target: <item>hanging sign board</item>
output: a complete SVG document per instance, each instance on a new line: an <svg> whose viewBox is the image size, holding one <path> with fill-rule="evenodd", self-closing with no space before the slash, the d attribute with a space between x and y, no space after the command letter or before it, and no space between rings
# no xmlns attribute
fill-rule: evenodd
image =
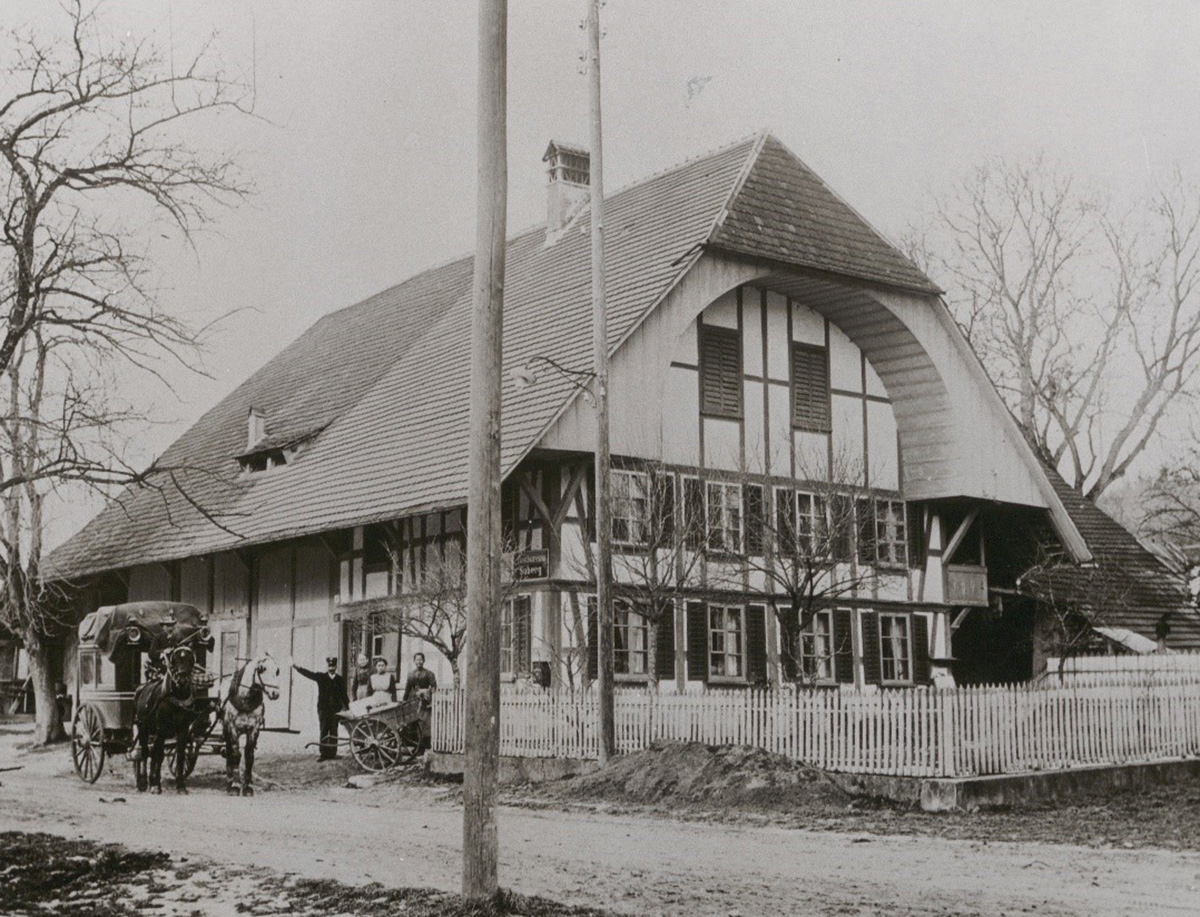
<svg viewBox="0 0 1200 917"><path fill-rule="evenodd" d="M526 581L547 579L549 575L549 551L544 549L515 552L513 563L513 578L517 581Z"/></svg>

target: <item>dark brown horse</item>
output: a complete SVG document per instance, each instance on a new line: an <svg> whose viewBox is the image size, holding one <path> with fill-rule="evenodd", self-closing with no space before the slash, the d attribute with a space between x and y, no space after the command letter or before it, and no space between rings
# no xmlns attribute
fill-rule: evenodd
<svg viewBox="0 0 1200 917"><path fill-rule="evenodd" d="M187 752L196 718L195 697L192 678L195 665L195 655L190 647L178 646L163 653L163 675L140 685L135 694L135 722L136 744L133 755L138 791L145 791L148 786L152 793L161 793L161 772L166 742L173 738L179 751L174 757L174 775L177 793L186 794Z"/></svg>

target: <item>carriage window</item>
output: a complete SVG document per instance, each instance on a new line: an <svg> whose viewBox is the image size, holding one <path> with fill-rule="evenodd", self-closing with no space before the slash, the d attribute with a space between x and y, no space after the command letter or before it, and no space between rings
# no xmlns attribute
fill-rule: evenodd
<svg viewBox="0 0 1200 917"><path fill-rule="evenodd" d="M79 659L79 677L81 685L92 686L97 670L95 663L96 656L91 653L81 653Z"/></svg>

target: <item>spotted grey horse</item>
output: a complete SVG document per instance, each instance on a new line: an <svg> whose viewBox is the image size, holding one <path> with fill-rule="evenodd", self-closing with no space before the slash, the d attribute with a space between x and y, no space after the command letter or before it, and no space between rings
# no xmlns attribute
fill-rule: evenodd
<svg viewBox="0 0 1200 917"><path fill-rule="evenodd" d="M264 653L234 671L222 713L222 721L229 795L253 796L253 763L259 733L264 723L265 699L276 700L279 696L278 682L281 668L268 653ZM243 764L239 777L239 763Z"/></svg>

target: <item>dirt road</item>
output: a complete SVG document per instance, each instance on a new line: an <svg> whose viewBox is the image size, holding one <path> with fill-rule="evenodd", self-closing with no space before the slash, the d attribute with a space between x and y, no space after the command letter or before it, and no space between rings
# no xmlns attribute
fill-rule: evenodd
<svg viewBox="0 0 1200 917"><path fill-rule="evenodd" d="M1156 850L1119 850L1025 843L983 843L927 838L848 835L777 828L740 828L630 816L505 809L501 811L502 883L521 892L638 915L936 915L1159 915L1200 913L1200 855ZM162 849L239 865L253 864L312 877L456 890L459 884L461 811L434 788L387 786L361 790L333 788L262 791L253 799L230 798L221 793L215 776L200 780L190 796L145 796L132 791L121 762L94 786L85 786L66 770L66 749L19 758L24 769L4 774L0 797L0 830L41 831L123 843L137 849ZM271 775L270 757L261 762L263 777Z"/></svg>

